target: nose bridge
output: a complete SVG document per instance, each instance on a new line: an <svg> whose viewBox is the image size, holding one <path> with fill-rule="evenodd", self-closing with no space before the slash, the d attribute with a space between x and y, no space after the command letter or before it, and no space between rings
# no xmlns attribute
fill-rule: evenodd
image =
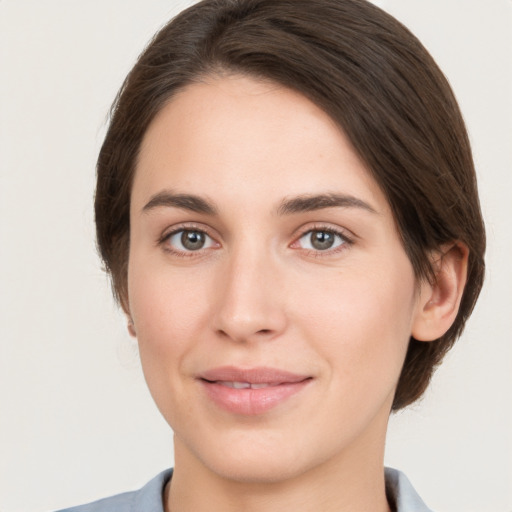
<svg viewBox="0 0 512 512"><path fill-rule="evenodd" d="M276 259L267 244L258 243L254 240L246 239L236 245L226 259L224 269L218 286L216 330L232 339L239 341L248 341L264 337L269 338L277 335L283 330L286 322L281 294L279 288L279 271Z"/></svg>

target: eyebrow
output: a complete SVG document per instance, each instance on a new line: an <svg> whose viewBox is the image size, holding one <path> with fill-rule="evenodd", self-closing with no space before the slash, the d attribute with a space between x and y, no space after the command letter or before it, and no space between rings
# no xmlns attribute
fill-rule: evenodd
<svg viewBox="0 0 512 512"><path fill-rule="evenodd" d="M213 216L217 214L217 209L212 203L198 196L190 194L175 193L168 191L162 191L152 196L148 203L143 207L142 212L148 212L159 207L173 207Z"/></svg>
<svg viewBox="0 0 512 512"><path fill-rule="evenodd" d="M303 195L283 200L277 208L278 215L285 215L301 213L335 207L350 208L357 208L362 209L377 215L377 211L368 203L360 199L350 195L331 193L324 193L326 194ZM172 207L212 216L218 215L218 211L214 204L196 195L191 194L175 193L168 191L161 191L151 197L148 203L142 209L143 212L148 212L159 207Z"/></svg>
<svg viewBox="0 0 512 512"><path fill-rule="evenodd" d="M281 215L300 213L335 207L350 208L357 208L362 209L377 215L377 211L368 203L360 199L350 195L331 193L325 194L303 195L288 199L283 200L279 206L277 212Z"/></svg>

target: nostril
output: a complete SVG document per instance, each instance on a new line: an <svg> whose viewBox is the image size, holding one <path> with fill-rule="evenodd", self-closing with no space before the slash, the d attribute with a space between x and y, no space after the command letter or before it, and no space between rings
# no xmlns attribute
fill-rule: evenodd
<svg viewBox="0 0 512 512"><path fill-rule="evenodd" d="M268 334L272 332L270 329L263 329L258 331L257 332L257 333L266 334Z"/></svg>

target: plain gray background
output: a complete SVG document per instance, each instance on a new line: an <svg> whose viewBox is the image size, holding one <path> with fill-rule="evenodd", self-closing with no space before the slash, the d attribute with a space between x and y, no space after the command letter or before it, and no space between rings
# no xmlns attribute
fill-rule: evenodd
<svg viewBox="0 0 512 512"><path fill-rule="evenodd" d="M169 18L192 1L161 0L0 0L0 512L47 511L138 487L172 463L172 436L145 389L135 346L126 332L125 321L113 303L108 283L95 252L92 207L95 159L105 131L106 112L121 82L150 36ZM464 335L437 374L423 402L391 419L386 462L405 471L427 503L435 510L450 512L511 512L512 508L512 347L510 331L512 311L511 231L512 205L512 2L508 0L383 0L378 3L412 29L432 53L451 82L463 110L473 145L489 239L487 279L482 297Z"/></svg>

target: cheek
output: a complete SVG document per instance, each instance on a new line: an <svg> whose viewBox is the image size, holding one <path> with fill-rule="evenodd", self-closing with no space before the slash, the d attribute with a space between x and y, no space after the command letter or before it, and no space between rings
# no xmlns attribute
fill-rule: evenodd
<svg viewBox="0 0 512 512"><path fill-rule="evenodd" d="M414 310L415 282L410 264L406 261L401 264L378 267L362 272L353 271L340 273L325 281L322 286L310 287L301 294L304 298L300 305L303 329L308 331L307 337L316 341L316 348L330 364L338 385L349 380L352 386L370 386L376 382L394 384L399 375L409 341Z"/></svg>
<svg viewBox="0 0 512 512"><path fill-rule="evenodd" d="M198 293L199 283L193 276L189 279L184 278L179 272L171 272L165 268L151 268L149 264L142 265L133 260L129 268L129 295L130 311L140 337L144 340L151 339L152 343L167 345L169 342L178 343L182 340L187 339L185 335L198 326L200 319L200 311L203 306L202 294Z"/></svg>
<svg viewBox="0 0 512 512"><path fill-rule="evenodd" d="M129 270L129 294L130 310L136 329L141 361L146 379L153 394L160 387L165 394L170 380L175 379L179 374L185 358L200 338L199 332L207 322L206 302L203 294L198 293L196 279L184 279L183 275L169 274L169 270L164 268L151 268L149 264L141 265L134 260Z"/></svg>
<svg viewBox="0 0 512 512"><path fill-rule="evenodd" d="M163 268L151 268L146 259L144 265L137 265L134 259L129 272L129 293L130 309L137 333L140 358L144 375L152 397L162 414L171 425L175 423L176 415L186 416L187 408L182 404L176 403L175 398L183 395L184 378L187 358L194 350L201 337L199 332L205 323L206 313L204 309L205 301L194 286L194 281L184 280L182 276L171 275Z"/></svg>

